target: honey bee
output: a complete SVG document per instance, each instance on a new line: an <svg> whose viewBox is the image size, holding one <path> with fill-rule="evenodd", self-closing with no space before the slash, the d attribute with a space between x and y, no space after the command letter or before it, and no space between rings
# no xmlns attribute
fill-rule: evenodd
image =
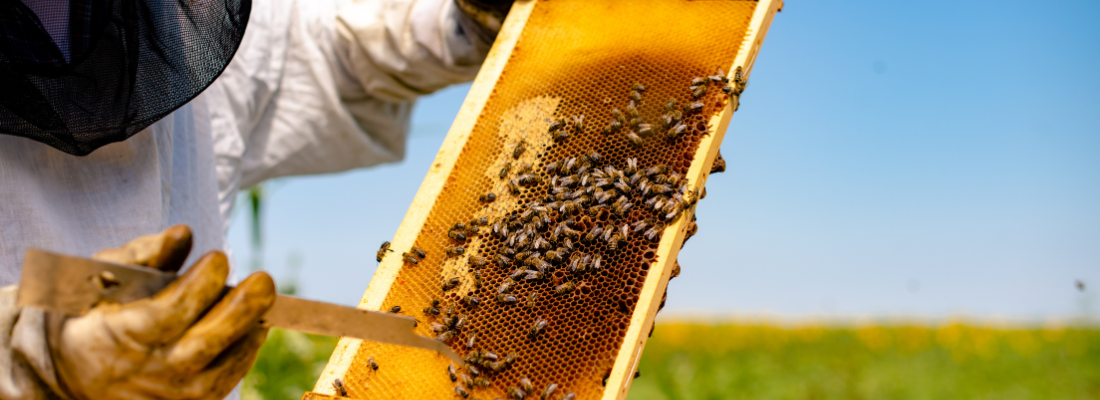
<svg viewBox="0 0 1100 400"><path fill-rule="evenodd" d="M692 93L693 97L697 98L701 97L706 94L707 90L707 86L706 85L702 85L702 86L695 87L692 89Z"/></svg>
<svg viewBox="0 0 1100 400"><path fill-rule="evenodd" d="M466 346L468 349L472 349L475 344L477 336L476 332L467 335ZM476 368L470 369L473 365L468 365L467 367L470 372L475 376L479 374Z"/></svg>
<svg viewBox="0 0 1100 400"><path fill-rule="evenodd" d="M462 299L463 303L464 303L468 306L472 307L476 307L480 305L480 300L478 297L474 296L464 296Z"/></svg>
<svg viewBox="0 0 1100 400"><path fill-rule="evenodd" d="M473 380L474 385L478 386L479 387L487 387L491 385L491 381L488 378L484 377L478 377Z"/></svg>
<svg viewBox="0 0 1100 400"><path fill-rule="evenodd" d="M505 179L508 175L511 170L512 166L511 162L506 162L498 174L499 178L501 179Z"/></svg>
<svg viewBox="0 0 1100 400"><path fill-rule="evenodd" d="M580 115L576 115L572 116L572 124L574 129L578 132L583 132L584 128L584 117L586 117L582 114Z"/></svg>
<svg viewBox="0 0 1100 400"><path fill-rule="evenodd" d="M731 95L733 91L733 87L729 86L725 86L720 89L726 94L729 95Z"/></svg>
<svg viewBox="0 0 1100 400"><path fill-rule="evenodd" d="M553 175L557 173L561 166L561 162L559 161L555 161L549 163L544 166L544 168L547 174Z"/></svg>
<svg viewBox="0 0 1100 400"><path fill-rule="evenodd" d="M634 83L631 88L632 90L640 92L643 92L647 89L642 84L638 83Z"/></svg>
<svg viewBox="0 0 1100 400"><path fill-rule="evenodd" d="M658 164L645 170L645 174L650 177L661 174L664 174L668 172L668 166L665 164Z"/></svg>
<svg viewBox="0 0 1100 400"><path fill-rule="evenodd" d="M406 252L407 253L402 253L402 257L405 262L408 262L415 265L419 263L419 259L412 255Z"/></svg>
<svg viewBox="0 0 1100 400"><path fill-rule="evenodd" d="M640 102L642 101L642 97L640 92L636 91L631 91L629 95L630 98L634 101Z"/></svg>
<svg viewBox="0 0 1100 400"><path fill-rule="evenodd" d="M601 269L602 265L602 256L598 254L592 257L591 268L593 271L597 271Z"/></svg>
<svg viewBox="0 0 1100 400"><path fill-rule="evenodd" d="M651 228L645 232L644 237L651 242L655 243L659 242L661 232L664 226L656 225Z"/></svg>
<svg viewBox="0 0 1100 400"><path fill-rule="evenodd" d="M468 258L468 264L474 268L478 268L488 265L488 260L484 257L479 256L475 255L469 255Z"/></svg>
<svg viewBox="0 0 1100 400"><path fill-rule="evenodd" d="M717 74L709 77L710 80L717 83L717 82L724 83L729 82L729 78L726 75L721 67L720 66L717 70Z"/></svg>
<svg viewBox="0 0 1100 400"><path fill-rule="evenodd" d="M521 185L527 186L542 183L542 177L538 175L531 174L527 174L519 177L517 182Z"/></svg>
<svg viewBox="0 0 1100 400"><path fill-rule="evenodd" d="M479 196L479 201L483 203L490 203L495 201L496 200L496 196L495 194L490 192Z"/></svg>
<svg viewBox="0 0 1100 400"><path fill-rule="evenodd" d="M685 112L690 112L700 110L706 105L702 102L693 102L684 106L683 108Z"/></svg>
<svg viewBox="0 0 1100 400"><path fill-rule="evenodd" d="M452 256L459 256L465 253L465 249L461 246L457 246L447 250L447 255Z"/></svg>
<svg viewBox="0 0 1100 400"><path fill-rule="evenodd" d="M696 234L698 230L698 226L696 222L692 221L687 226L685 234L684 243Z"/></svg>
<svg viewBox="0 0 1100 400"><path fill-rule="evenodd" d="M458 378L456 372L455 368L453 364L449 364L447 368L448 375L450 379L452 382L456 382Z"/></svg>
<svg viewBox="0 0 1100 400"><path fill-rule="evenodd" d="M561 175L571 175L573 172L575 167L577 167L577 158L570 158L565 160L565 161L560 172Z"/></svg>
<svg viewBox="0 0 1100 400"><path fill-rule="evenodd" d="M532 340L537 339L537 337L541 335L545 330L548 324L546 320L540 319L533 324L529 330L528 335Z"/></svg>
<svg viewBox="0 0 1100 400"><path fill-rule="evenodd" d="M440 311L436 308L432 307L427 307L423 309L424 314L427 315L440 315Z"/></svg>
<svg viewBox="0 0 1100 400"><path fill-rule="evenodd" d="M743 75L743 70L741 66L738 66L735 71L734 79L733 79L736 84L741 85L745 84L745 79Z"/></svg>
<svg viewBox="0 0 1100 400"><path fill-rule="evenodd" d="M594 164L598 164L602 162L602 155L594 150L593 149L589 149L586 153L587 158Z"/></svg>
<svg viewBox="0 0 1100 400"><path fill-rule="evenodd" d="M514 159L519 159L526 149L526 141L521 139L517 144L514 149L512 155Z"/></svg>
<svg viewBox="0 0 1100 400"><path fill-rule="evenodd" d="M632 100L626 107L627 115L631 118L639 118L640 114L638 110L635 105L635 102Z"/></svg>
<svg viewBox="0 0 1100 400"><path fill-rule="evenodd" d="M501 283L499 288L495 289L497 293L510 293L512 288L513 290L516 286L516 280L506 279Z"/></svg>
<svg viewBox="0 0 1100 400"><path fill-rule="evenodd" d="M633 189L625 182L621 181L617 181L613 183L613 186L618 190L624 194L629 194L631 193Z"/></svg>
<svg viewBox="0 0 1100 400"><path fill-rule="evenodd" d="M567 282L562 284L555 287L555 293L558 295L563 295L568 294L574 291L576 287L574 283L570 282Z"/></svg>
<svg viewBox="0 0 1100 400"><path fill-rule="evenodd" d="M666 133L666 137L670 139L675 139L684 132L687 128L687 126L681 122L678 122L675 126L671 127Z"/></svg>
<svg viewBox="0 0 1100 400"><path fill-rule="evenodd" d="M580 272L584 272L587 266L584 262L584 257L587 256L580 253L573 254L573 256L569 265L570 272L575 273Z"/></svg>
<svg viewBox="0 0 1100 400"><path fill-rule="evenodd" d="M719 173L724 172L726 168L726 164L719 150L716 156L715 160L713 161L710 173Z"/></svg>
<svg viewBox="0 0 1100 400"><path fill-rule="evenodd" d="M421 259L427 258L426 257L426 252L415 245L411 247L411 252L417 257Z"/></svg>
<svg viewBox="0 0 1100 400"><path fill-rule="evenodd" d="M642 136L648 136L652 134L653 132L651 125L652 124L650 124L643 123L638 125L638 134Z"/></svg>
<svg viewBox="0 0 1100 400"><path fill-rule="evenodd" d="M552 133L563 128L567 125L565 119L559 118L560 119L553 120L550 124L548 128L548 132Z"/></svg>
<svg viewBox="0 0 1100 400"><path fill-rule="evenodd" d="M625 122L625 118L623 112L616 108L613 108L611 111L613 118L621 123Z"/></svg>
<svg viewBox="0 0 1100 400"><path fill-rule="evenodd" d="M604 134L607 134L623 129L623 124L617 120L613 120L608 122L606 127L604 127Z"/></svg>
<svg viewBox="0 0 1100 400"><path fill-rule="evenodd" d="M459 278L455 277L456 278L451 278L445 281L444 282L442 286L443 291L448 291L458 286L460 282Z"/></svg>
<svg viewBox="0 0 1100 400"><path fill-rule="evenodd" d="M521 190L519 185L516 179L512 179L507 183L506 188L510 193L514 195L518 195L521 194Z"/></svg>
<svg viewBox="0 0 1100 400"><path fill-rule="evenodd" d="M514 295L506 293L500 293L496 296L496 300L500 303L509 305L514 304L518 302L518 298Z"/></svg>
<svg viewBox="0 0 1100 400"><path fill-rule="evenodd" d="M541 395L539 400L547 400L557 388L559 386L555 383L550 383L545 389Z"/></svg>
<svg viewBox="0 0 1100 400"><path fill-rule="evenodd" d="M639 117L635 117L630 119L629 124L632 127L636 128L640 125L644 123L643 119Z"/></svg>
<svg viewBox="0 0 1100 400"><path fill-rule="evenodd" d="M674 172L670 174L669 174L666 179L666 183L667 183L672 186L678 186L681 182L682 176L678 173Z"/></svg>
<svg viewBox="0 0 1100 400"><path fill-rule="evenodd" d="M392 313L400 313L402 309L402 307L398 305L390 308L389 312Z"/></svg>
<svg viewBox="0 0 1100 400"><path fill-rule="evenodd" d="M596 241L604 230L598 226L594 226L584 237L585 242L592 243Z"/></svg>
<svg viewBox="0 0 1100 400"><path fill-rule="evenodd" d="M521 377L519 381L521 389L528 393L533 393L534 389L532 382L526 377Z"/></svg>
<svg viewBox="0 0 1100 400"><path fill-rule="evenodd" d="M455 230L450 230L447 235L453 240L463 242L461 241L466 241L467 238L463 232Z"/></svg>
<svg viewBox="0 0 1100 400"><path fill-rule="evenodd" d="M517 268L509 277L510 279L515 280L521 279L526 277L528 272L526 268Z"/></svg>
<svg viewBox="0 0 1100 400"><path fill-rule="evenodd" d="M639 148L643 146L643 139L636 134L632 131L627 131L626 136L627 140L635 147Z"/></svg>
<svg viewBox="0 0 1100 400"><path fill-rule="evenodd" d="M536 302L538 297L538 293L536 292L530 292L527 297L526 306L529 308L533 308L536 306Z"/></svg>
<svg viewBox="0 0 1100 400"><path fill-rule="evenodd" d="M616 213L620 218L626 215L632 207L634 203L627 202L626 202L612 206L612 211Z"/></svg>
<svg viewBox="0 0 1100 400"><path fill-rule="evenodd" d="M516 400L523 400L526 396L526 392L519 388L513 386L507 387L506 393L511 397Z"/></svg>
<svg viewBox="0 0 1100 400"><path fill-rule="evenodd" d="M570 135L569 131L565 129L561 129L553 133L553 139L556 141L562 141L567 139L571 136Z"/></svg>
<svg viewBox="0 0 1100 400"><path fill-rule="evenodd" d="M348 392L342 380L336 377L332 384L337 395L341 397L348 397Z"/></svg>
<svg viewBox="0 0 1100 400"><path fill-rule="evenodd" d="M576 394L574 393L568 393L564 395L558 400L574 400L576 396Z"/></svg>
<svg viewBox="0 0 1100 400"><path fill-rule="evenodd" d="M637 160L636 158L628 158L626 161L626 167L621 171L628 175L632 175L636 173L638 169Z"/></svg>
<svg viewBox="0 0 1100 400"><path fill-rule="evenodd" d="M469 395L468 391L467 391L460 386L456 386L454 389L455 393L459 396L463 398L469 398L470 395Z"/></svg>
<svg viewBox="0 0 1100 400"><path fill-rule="evenodd" d="M679 217L681 213L681 209L678 208L671 211L665 215L665 220L668 221L672 221Z"/></svg>
<svg viewBox="0 0 1100 400"><path fill-rule="evenodd" d="M623 241L621 236L617 233L612 236L611 241L608 243L607 248L608 250L613 252L618 250L620 246Z"/></svg>
<svg viewBox="0 0 1100 400"><path fill-rule="evenodd" d="M474 283L476 288L479 288L483 286L483 282L481 272L477 270L476 269L473 273L474 277Z"/></svg>
<svg viewBox="0 0 1100 400"><path fill-rule="evenodd" d="M381 262L383 257L385 256L386 252L390 252L394 251L390 248L391 243L388 240L382 243L380 248L376 254L376 261Z"/></svg>
<svg viewBox="0 0 1100 400"><path fill-rule="evenodd" d="M466 314L460 314L455 321L453 328L456 330L461 330L465 325L468 319L467 318Z"/></svg>
<svg viewBox="0 0 1100 400"><path fill-rule="evenodd" d="M368 357L368 366L372 369L370 370L377 371L379 368L379 366L373 358L374 357Z"/></svg>
<svg viewBox="0 0 1100 400"><path fill-rule="evenodd" d="M702 77L694 77L691 82L691 86L698 86L707 84L707 79Z"/></svg>
<svg viewBox="0 0 1100 400"><path fill-rule="evenodd" d="M555 250L550 250L545 253L545 258L552 264L556 264L561 262L562 258L561 254Z"/></svg>

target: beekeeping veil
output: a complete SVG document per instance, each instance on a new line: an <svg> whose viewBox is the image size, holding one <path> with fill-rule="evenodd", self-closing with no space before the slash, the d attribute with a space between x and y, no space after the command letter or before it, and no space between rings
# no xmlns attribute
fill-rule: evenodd
<svg viewBox="0 0 1100 400"><path fill-rule="evenodd" d="M41 142L73 155L85 155L104 145L126 139L184 105L208 87L223 71L238 48L246 26L251 6L250 0L0 0L0 133L24 137Z"/></svg>

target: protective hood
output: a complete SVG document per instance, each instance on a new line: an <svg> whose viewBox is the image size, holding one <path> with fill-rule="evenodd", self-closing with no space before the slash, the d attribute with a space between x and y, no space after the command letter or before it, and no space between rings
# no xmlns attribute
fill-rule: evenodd
<svg viewBox="0 0 1100 400"><path fill-rule="evenodd" d="M63 17L59 36L55 18L38 18L43 9L30 7L21 0L0 0L0 133L30 138L73 155L86 155L106 144L125 140L187 103L209 86L224 70L237 50L246 27L252 0L70 0L67 6L54 6Z"/></svg>

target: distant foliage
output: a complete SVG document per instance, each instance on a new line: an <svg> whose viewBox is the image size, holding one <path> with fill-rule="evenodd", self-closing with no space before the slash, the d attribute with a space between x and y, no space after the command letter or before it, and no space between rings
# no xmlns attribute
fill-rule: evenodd
<svg viewBox="0 0 1100 400"><path fill-rule="evenodd" d="M939 326L883 326L843 327L823 325L782 326L762 324L659 324L645 350L639 369L641 376L632 383L629 400L734 399L1100 399L1100 329L1051 326L1040 328L994 328L961 323L949 323ZM273 329L254 368L244 380L242 395L243 400L300 400L304 392L310 391L336 345L336 339Z"/></svg>
<svg viewBox="0 0 1100 400"><path fill-rule="evenodd" d="M984 327L950 322L941 326L870 326L845 328L836 326L714 325L660 324L647 345L639 369L641 376L632 385L629 400L679 399L1100 399L1100 330L1053 326L1033 329Z"/></svg>
<svg viewBox="0 0 1100 400"><path fill-rule="evenodd" d="M337 338L305 334L276 328L271 330L267 340L261 350L255 365L245 378L242 387L242 400L300 400L304 392L313 390L314 385L336 345Z"/></svg>

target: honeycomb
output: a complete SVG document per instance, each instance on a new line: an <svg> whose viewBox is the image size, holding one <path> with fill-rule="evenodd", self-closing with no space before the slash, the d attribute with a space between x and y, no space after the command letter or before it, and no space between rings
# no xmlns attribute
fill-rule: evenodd
<svg viewBox="0 0 1100 400"><path fill-rule="evenodd" d="M731 100L721 89L726 83L707 81L707 92L696 99L689 88L693 78L714 75L731 65L747 33L757 2L640 0L605 2L557 0L537 2L507 63L414 244L427 254L416 263L405 261L379 310L397 307L418 319L418 335L443 336L456 352L481 365L474 370L454 364L433 352L370 342L361 342L342 380L350 398L454 398L461 390L474 399L516 398L520 389L533 399L554 383L553 400L571 393L578 399L601 398L649 270L660 261L657 249L663 230L650 229L694 214L689 208L700 195L687 190L686 179L671 183L665 198L679 198L682 212L672 214L646 206L657 190L643 192L635 179L633 191L621 191L602 208L591 191L588 202L567 209L557 192L595 186L596 175L583 184L566 181L583 165L593 171L629 171L634 163L647 180L686 175L703 137L714 132L710 122ZM629 121L619 131L604 133L616 109L626 112L636 83L644 86L635 102L639 116L655 130L637 146L628 139ZM501 251L532 249L532 243L516 244L517 230L549 247L536 250L548 264L524 266L513 253L504 267L498 262ZM677 99L676 109L682 112L683 133L670 139L660 121L669 99ZM608 239L585 240L583 236L598 227L614 227L617 236L624 224L631 227L611 251ZM602 258L599 270L570 271L583 255ZM563 248L567 237L573 246L570 257L553 262L547 252ZM509 279L514 282L509 305L498 301L498 289ZM574 158L572 174L546 170L553 162L560 166ZM551 126L564 119L569 138L556 138ZM576 236L553 232L564 224L580 233ZM510 234L499 234L499 226L515 225ZM701 109L688 111L681 106L701 102ZM484 352L496 354L497 365L489 362ZM583 115L583 127L573 123L572 117ZM638 231L632 229L649 218L649 224ZM520 185L520 174L535 176ZM668 168L655 174L646 171L659 166ZM623 201L634 205L619 214ZM481 256L488 265L472 265ZM455 367L454 382L447 367ZM411 249L394 248L398 255Z"/></svg>

